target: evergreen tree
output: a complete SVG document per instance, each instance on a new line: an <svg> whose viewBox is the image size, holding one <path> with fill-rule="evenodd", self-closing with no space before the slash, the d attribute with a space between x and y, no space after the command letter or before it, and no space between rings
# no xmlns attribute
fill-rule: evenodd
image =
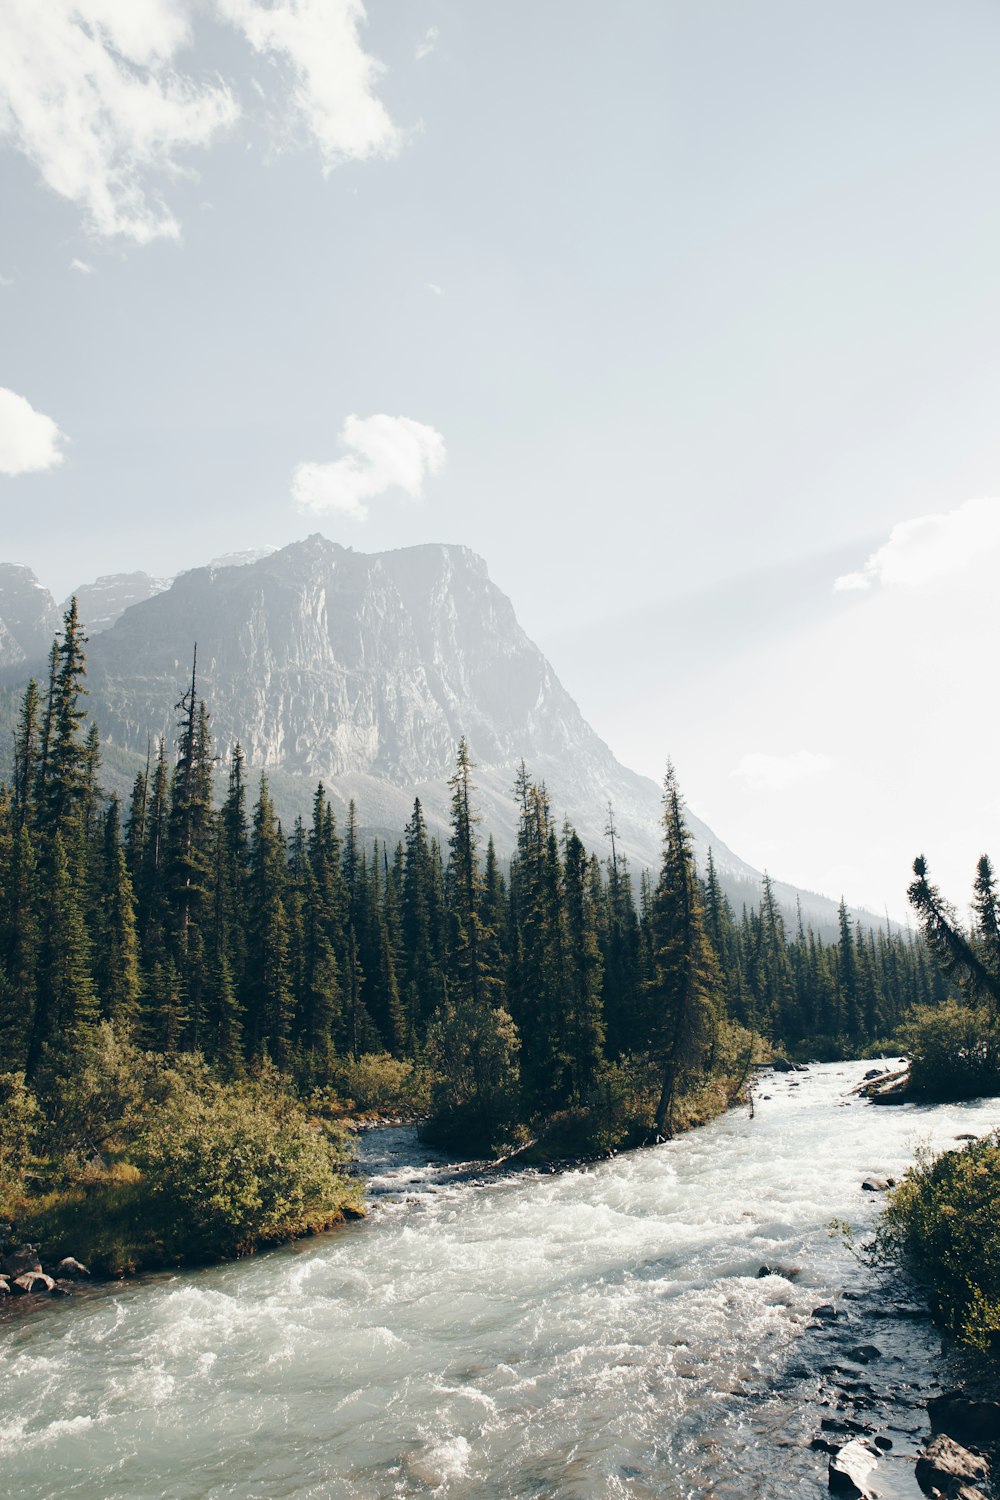
<svg viewBox="0 0 1000 1500"><path fill-rule="evenodd" d="M654 1009L651 1051L659 1064L662 1081L655 1125L660 1133L672 1134L677 1098L686 1080L697 1075L714 1040L722 982L718 962L707 934L690 833L684 821L680 792L673 766L669 762L664 787L664 853L652 908L652 960L651 997Z"/></svg>

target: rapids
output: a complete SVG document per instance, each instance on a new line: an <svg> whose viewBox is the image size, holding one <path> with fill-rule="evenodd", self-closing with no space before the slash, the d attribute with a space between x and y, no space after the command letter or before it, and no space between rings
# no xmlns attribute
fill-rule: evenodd
<svg viewBox="0 0 1000 1500"><path fill-rule="evenodd" d="M1000 1125L1000 1099L957 1106L876 1108L846 1094L867 1066L851 1062L760 1081L754 1119L743 1108L673 1142L564 1173L471 1178L420 1146L411 1130L374 1131L361 1145L375 1206L366 1222L243 1262L97 1289L0 1324L0 1495L16 1500L324 1500L421 1495L480 1497L816 1497L826 1494L826 1456L808 1447L824 1416L861 1415L894 1442L877 1480L883 1496L917 1495L909 1460L941 1362L939 1342L924 1319L886 1319L885 1291L827 1227L835 1216L865 1230L878 1212L878 1197L859 1190L866 1174L899 1175L921 1145L945 1148L961 1133ZM836 1298L847 1316L817 1328L810 1310ZM850 1361L848 1348L876 1344L881 1356L867 1367ZM756 1275L764 1264L802 1268L797 1279Z"/></svg>

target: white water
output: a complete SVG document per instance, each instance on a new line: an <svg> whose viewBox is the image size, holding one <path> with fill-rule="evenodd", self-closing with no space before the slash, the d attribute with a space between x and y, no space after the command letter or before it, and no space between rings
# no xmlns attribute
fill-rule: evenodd
<svg viewBox="0 0 1000 1500"><path fill-rule="evenodd" d="M96 1292L0 1324L0 1494L13 1500L326 1500L436 1494L448 1497L782 1497L826 1494L826 1458L807 1445L855 1377L856 1406L905 1453L935 1367L937 1341L925 1323L877 1321L871 1298L844 1302L849 1322L817 1330L809 1311L847 1287L863 1293L872 1280L825 1227L835 1215L864 1227L877 1213L878 1199L859 1190L865 1174L900 1174L922 1142L941 1148L1000 1123L1000 1100L959 1107L877 1109L845 1096L864 1064L816 1066L806 1075L765 1080L753 1120L744 1109L669 1144L581 1170L475 1185L433 1165L414 1171L431 1156L406 1132L383 1132L366 1143L378 1205L366 1223L243 1263ZM830 1371L847 1346L877 1342L885 1357L873 1367ZM904 1458L880 1464L883 1495L914 1494ZM756 1277L762 1263L802 1266L801 1278Z"/></svg>

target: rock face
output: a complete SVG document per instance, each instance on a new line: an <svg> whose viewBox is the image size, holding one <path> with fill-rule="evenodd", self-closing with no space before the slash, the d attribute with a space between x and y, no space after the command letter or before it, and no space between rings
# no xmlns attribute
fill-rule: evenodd
<svg viewBox="0 0 1000 1500"><path fill-rule="evenodd" d="M109 628L131 605L144 602L170 586L170 579L153 577L142 571L103 575L90 584L80 585L75 591L79 615L87 635L91 638ZM63 614L70 604L68 599L62 607Z"/></svg>
<svg viewBox="0 0 1000 1500"><path fill-rule="evenodd" d="M60 624L60 616L52 596L40 583L29 567L20 564L0 563L0 667L16 667L28 662L32 667L45 663L54 633Z"/></svg>

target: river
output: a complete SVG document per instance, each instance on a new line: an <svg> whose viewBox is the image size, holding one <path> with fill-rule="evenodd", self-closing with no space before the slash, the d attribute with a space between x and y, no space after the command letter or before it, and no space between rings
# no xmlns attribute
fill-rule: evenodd
<svg viewBox="0 0 1000 1500"><path fill-rule="evenodd" d="M865 1174L899 1175L922 1144L938 1149L1000 1124L1000 1099L959 1106L876 1108L847 1095L867 1066L852 1062L761 1080L753 1119L744 1108L671 1143L565 1173L472 1181L420 1146L412 1131L375 1131L362 1142L375 1208L363 1223L241 1263L92 1290L0 1324L0 1494L13 1500L324 1500L424 1495L451 1497L710 1497L714 1500L826 1495L826 1458L808 1447L823 1417L862 1417L893 1442L876 1481L883 1496L916 1496L911 1456L923 1425L922 1403L940 1372L939 1343L925 1320L885 1318L885 1290L826 1226L835 1217L870 1226L880 1201L859 1189ZM842 1309L837 1323L816 1326L809 1313L832 1298ZM846 1351L867 1342L880 1350L873 1363L859 1366ZM755 1274L763 1264L802 1268L796 1279Z"/></svg>

